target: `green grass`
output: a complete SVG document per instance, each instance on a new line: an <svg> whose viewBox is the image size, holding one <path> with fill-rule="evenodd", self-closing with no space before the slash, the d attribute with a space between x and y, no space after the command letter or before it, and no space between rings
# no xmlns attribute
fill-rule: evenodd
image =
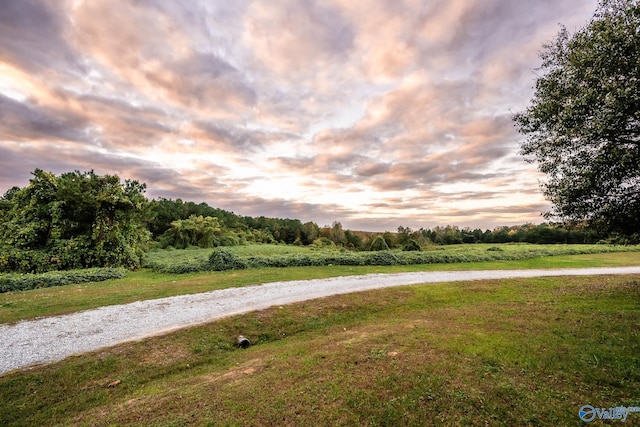
<svg viewBox="0 0 640 427"><path fill-rule="evenodd" d="M640 255L636 252L607 253L542 257L522 260L510 261L476 262L418 265L380 266L337 266L252 269L222 272L207 272L183 274L168 274L156 273L147 269L129 273L124 279L106 281L98 283L82 284L17 292L0 293L0 323L8 323L31 318L69 313L109 305L122 304L142 300L202 292L232 287L240 287L277 281L296 280L376 273L388 273L443 270L519 269L534 268L568 268L610 266L640 265ZM177 253L182 251L170 251Z"/></svg>
<svg viewBox="0 0 640 427"><path fill-rule="evenodd" d="M166 266L205 262L214 249L203 249L194 247L186 250L156 250L146 253L145 265L162 265ZM242 257L257 256L277 256L299 254L306 254L318 252L309 247L289 245L259 244L244 245L224 247L224 249L228 250Z"/></svg>
<svg viewBox="0 0 640 427"><path fill-rule="evenodd" d="M18 273L0 274L0 292L21 291L39 288L63 286L73 284L95 282L122 278L126 276L126 270L122 268L91 268L85 269L59 271L53 271L37 274L24 274Z"/></svg>
<svg viewBox="0 0 640 427"><path fill-rule="evenodd" d="M168 426L205 425L524 425L582 425L577 412L584 403L600 407L640 406L640 275L580 277L497 280L402 287L333 297L254 312L166 335L68 359L55 364L11 373L0 377L0 425L13 426L52 425L72 426L143 425ZM233 345L239 333L250 338L255 345L244 351ZM627 425L640 424L640 414L629 414ZM596 257L579 263L593 266L605 261Z"/></svg>
<svg viewBox="0 0 640 427"><path fill-rule="evenodd" d="M467 262L482 262L502 260L518 260L549 256L615 252L640 252L640 246L598 245L553 245L507 244L502 245L488 244L466 244L468 245L432 246L428 250L417 252L391 251L369 252L354 252L345 250L277 245L252 245L223 248L241 258L241 263L251 268L278 267L346 265L354 266L371 265L391 265L436 264ZM183 251L154 251L147 255L145 265L158 272L171 273L186 273L221 269L206 261L213 250L196 249Z"/></svg>

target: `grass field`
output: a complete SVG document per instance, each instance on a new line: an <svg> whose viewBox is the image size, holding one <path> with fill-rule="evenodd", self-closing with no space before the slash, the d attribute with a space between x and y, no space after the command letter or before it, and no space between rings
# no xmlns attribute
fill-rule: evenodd
<svg viewBox="0 0 640 427"><path fill-rule="evenodd" d="M126 278L95 283L89 283L0 294L0 323L8 323L37 317L69 313L108 305L121 304L142 300L202 292L232 287L238 287L278 281L333 277L359 274L443 270L514 269L531 268L567 268L611 266L640 265L640 252L608 252L590 254L541 257L511 261L472 262L416 265L374 266L330 266L250 269L219 272L205 272L182 274L169 274L153 272L148 269L128 273ZM192 253L205 253L204 249L181 251L166 251L178 257L188 257ZM267 250L291 250L292 246L262 245ZM515 249L518 245L503 245L509 250Z"/></svg>
<svg viewBox="0 0 640 427"><path fill-rule="evenodd" d="M232 425L582 425L577 410L587 403L597 407L640 406L640 276L607 276L500 280L405 287L328 298L264 310L70 359L55 364L0 376L0 426L63 425L151 425L155 426ZM234 344L239 333L255 342L248 350L237 349ZM564 262L597 265L603 260L593 255L589 261L566 258ZM640 424L640 414L629 414L628 425Z"/></svg>
<svg viewBox="0 0 640 427"><path fill-rule="evenodd" d="M64 361L0 376L0 426L64 425L143 425L164 426L219 425L582 425L577 410L586 403L597 407L640 406L640 276L618 276L520 279L413 286L332 297L260 311L85 355L74 356ZM0 323L4 323L120 303L277 281L405 271L556 268L640 265L637 247L631 251L548 256L514 260L417 265L268 268L182 274L162 274L146 269L129 273L124 279L0 294ZM263 256L288 255L309 249L281 246L265 246ZM249 337L255 345L242 351L233 344L239 333ZM173 258L205 256L211 251L171 251ZM254 256L249 247L237 247L238 256ZM640 414L629 414L628 425L640 424ZM503 250L524 250L516 245L502 245ZM488 250L459 246L453 251Z"/></svg>
<svg viewBox="0 0 640 427"><path fill-rule="evenodd" d="M591 244L577 245L490 244L466 244L467 245L431 246L426 250L417 252L393 251L367 252L354 252L342 249L303 247L279 245L249 245L223 248L240 258L238 259L248 268L345 265L356 266L379 265L443 264L450 263L519 260L550 256L618 252L640 252L640 246L600 245ZM189 249L191 250L153 251L147 254L145 265L155 271L165 273L188 273L216 269L208 260L212 249Z"/></svg>

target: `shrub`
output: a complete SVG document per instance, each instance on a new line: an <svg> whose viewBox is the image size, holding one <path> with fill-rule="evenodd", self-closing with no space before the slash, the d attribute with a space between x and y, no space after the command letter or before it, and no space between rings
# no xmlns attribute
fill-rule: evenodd
<svg viewBox="0 0 640 427"><path fill-rule="evenodd" d="M43 273L55 269L55 265L50 262L49 254L42 250L25 250L3 245L0 249L0 272L33 273Z"/></svg>
<svg viewBox="0 0 640 427"><path fill-rule="evenodd" d="M0 293L12 291L21 291L39 288L62 286L81 283L96 282L114 279L119 279L125 277L126 273L123 268L92 268L91 269L60 271L54 271L38 274L26 274L12 273L0 275Z"/></svg>
<svg viewBox="0 0 640 427"><path fill-rule="evenodd" d="M378 251L389 250L389 247L386 241L383 237L384 236L377 236L372 242L370 246L370 250L373 251Z"/></svg>
<svg viewBox="0 0 640 427"><path fill-rule="evenodd" d="M542 256L619 251L624 247L606 246L572 246L562 245L550 246L526 245L504 247L494 246L490 247L469 245L465 251L458 250L452 251L441 248L430 251L386 251L364 252L339 251L329 248L322 250L315 249L306 253L259 252L252 256L239 255L227 248L216 248L213 253L206 251L158 251L148 254L145 266L162 273L185 273L203 271L272 267L293 267L343 265L359 266L370 265L404 265L463 262L478 262L496 260L511 260L528 259ZM4 254L0 253L0 262ZM640 251L640 246L634 250ZM624 250L631 250L628 246Z"/></svg>
<svg viewBox="0 0 640 427"><path fill-rule="evenodd" d="M222 271L236 269L242 269L247 268L247 263L237 255L223 248L216 248L209 257L208 262L208 269L215 271Z"/></svg>
<svg viewBox="0 0 640 427"><path fill-rule="evenodd" d="M335 248L336 246L334 242L328 238L324 237L322 237L313 241L313 242L310 246L314 248Z"/></svg>
<svg viewBox="0 0 640 427"><path fill-rule="evenodd" d="M389 251L381 251L370 254L368 254L365 265L396 265L400 263L398 258L394 254Z"/></svg>
<svg viewBox="0 0 640 427"><path fill-rule="evenodd" d="M410 239L403 247L403 251L421 251L422 249L419 243L414 239Z"/></svg>
<svg viewBox="0 0 640 427"><path fill-rule="evenodd" d="M214 241L214 246L218 247L223 246L237 246L241 243L238 237L234 235L230 234L223 234L223 235L215 238Z"/></svg>

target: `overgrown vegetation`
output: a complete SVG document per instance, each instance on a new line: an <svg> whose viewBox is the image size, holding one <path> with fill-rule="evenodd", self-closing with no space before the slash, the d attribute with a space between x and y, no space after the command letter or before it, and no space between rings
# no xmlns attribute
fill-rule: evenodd
<svg viewBox="0 0 640 427"><path fill-rule="evenodd" d="M160 273L188 273L200 271L218 271L249 268L323 266L340 265L351 266L400 265L435 264L530 259L535 257L628 251L640 251L640 246L593 245L506 245L504 250L492 245L477 244L443 247L436 247L428 251L381 250L368 252L358 252L326 248L321 249L263 245L268 251L262 250L260 255L253 255L250 248L256 248L255 252L260 252L261 246L250 245L239 251L235 248L217 248L213 252L205 250L170 251L153 251L148 254L145 265Z"/></svg>
<svg viewBox="0 0 640 427"><path fill-rule="evenodd" d="M206 269L216 271L234 270L247 268L247 263L237 255L225 249L217 248L211 254L208 259Z"/></svg>
<svg viewBox="0 0 640 427"><path fill-rule="evenodd" d="M303 224L300 220L259 217L245 217L200 203L163 199L149 201L144 197L145 185L112 175L98 176L93 171L66 173L59 176L36 169L28 186L22 189L15 187L6 192L0 201L0 272L40 273L45 271L100 267L138 268L146 250L159 248L174 249L232 247L254 243L281 244L319 249L340 248L356 252L401 249L408 252L419 252L435 245L449 245L467 243L593 243L597 242L631 244L637 243L637 236L607 236L578 224L529 224L485 230L449 226L415 230L400 226L396 232L379 233L345 230L337 220L330 226L320 227L311 221ZM332 254L325 257L292 257L281 259L259 257L246 260L249 266L325 265L329 264L370 265L380 263L395 263L420 262L417 256L373 254L365 255ZM203 266L183 265L183 272L204 270ZM432 255L423 255L431 263Z"/></svg>
<svg viewBox="0 0 640 427"><path fill-rule="evenodd" d="M0 293L14 291L22 291L40 288L53 287L92 282L99 282L114 279L120 279L126 276L126 270L122 268L89 268L89 269L62 271L54 271L38 274L31 274L9 273L0 275Z"/></svg>
<svg viewBox="0 0 640 427"><path fill-rule="evenodd" d="M316 279L377 273L384 274L408 272L481 270L502 269L571 268L622 266L638 266L638 252L612 252L608 253L540 257L513 261L495 261L437 264L378 266L329 266L277 268L260 268L179 274L157 273L147 269L128 271L126 277L116 280L70 285L62 287L34 289L26 292L12 292L0 293L0 323L8 323L40 317L64 314L105 306L180 295L191 294L236 287L241 287L281 281ZM273 245L234 246L233 251L240 256L251 254L273 254L275 249L282 254L306 250L295 246ZM205 259L210 250L190 250L186 251L173 251L178 256L189 253L202 254Z"/></svg>
<svg viewBox="0 0 640 427"><path fill-rule="evenodd" d="M585 404L605 407L640 406L637 391L640 387L640 337L636 331L640 316L640 284L636 276L523 279L415 286L332 297L256 312L154 338L68 359L58 363L0 376L0 424L5 426L72 425L258 425L579 425L578 409ZM234 343L240 333L252 339L254 347L239 350ZM640 414L630 413L626 423L636 423Z"/></svg>
<svg viewBox="0 0 640 427"><path fill-rule="evenodd" d="M29 185L22 189L14 188L5 193L0 204L0 272L38 273L53 270L63 270L94 267L116 267L135 268L140 265L148 235L145 225L146 200L143 194L146 186L135 181L121 182L118 176L98 176L93 171L66 173L59 176L38 169L34 173Z"/></svg>

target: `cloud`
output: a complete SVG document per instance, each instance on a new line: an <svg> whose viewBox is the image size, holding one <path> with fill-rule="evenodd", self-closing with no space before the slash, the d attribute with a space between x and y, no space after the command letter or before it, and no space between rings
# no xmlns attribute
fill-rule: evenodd
<svg viewBox="0 0 640 427"><path fill-rule="evenodd" d="M270 145L280 142L290 140L296 140L300 137L293 133L275 130L271 131L249 128L244 124L222 121L209 121L202 120L191 123L192 135L200 140L204 141L208 150L213 149L222 152L246 156L252 153L259 153L263 151Z"/></svg>
<svg viewBox="0 0 640 427"><path fill-rule="evenodd" d="M221 110L239 110L251 107L256 101L256 94L252 88L245 83L243 77L238 70L215 55L197 53L173 63L164 63L161 69L154 67L145 72L144 76L151 86L163 89L169 99L174 101L183 106L206 110L211 110L218 106L220 115L225 113Z"/></svg>
<svg viewBox="0 0 640 427"><path fill-rule="evenodd" d="M257 67L281 77L300 76L309 77L335 65L334 61L345 59L353 45L354 34L350 22L343 17L338 9L329 7L316 0L301 2L293 0L279 0L267 3L257 2L252 3L244 17L244 42L250 46L255 58Z"/></svg>
<svg viewBox="0 0 640 427"><path fill-rule="evenodd" d="M26 184L35 167L56 172L93 169L147 182L150 196L202 201L243 214L294 217L329 224L335 220L357 229L394 229L400 224L416 228L446 223L487 225L535 221L546 205L537 186L541 175L517 155L519 138L511 123L511 115L528 104L541 45L556 33L558 21L573 29L588 19L598 0L519 2L500 0L369 1L328 0L259 2L123 0L115 7L108 0L62 0L55 5L45 0L5 1L0 10L0 188Z"/></svg>
<svg viewBox="0 0 640 427"><path fill-rule="evenodd" d="M386 174L392 168L392 164L383 162L380 163L368 162L357 167L354 171L357 176L369 178L374 176Z"/></svg>
<svg viewBox="0 0 640 427"><path fill-rule="evenodd" d="M68 22L65 16L65 3L59 4L54 8L38 0L22 0L20 1L3 1L0 10L0 61L18 64L22 68L38 74L43 74L52 71L59 72L83 67L81 58L65 38Z"/></svg>
<svg viewBox="0 0 640 427"><path fill-rule="evenodd" d="M202 40L192 38L190 28L178 19L153 3L125 1L114 8L111 2L97 0L82 3L73 10L74 31L73 40L78 49L87 52L96 63L110 70L124 82L132 83L140 97L148 102L168 103L173 107L193 109L202 113L224 117L251 107L257 96L240 71L213 51L213 46L202 45Z"/></svg>
<svg viewBox="0 0 640 427"><path fill-rule="evenodd" d="M14 140L31 140L54 139L69 141L82 141L85 128L89 124L84 118L72 112L44 107L30 101L19 102L0 93L0 106L2 131L1 135L3 139Z"/></svg>

